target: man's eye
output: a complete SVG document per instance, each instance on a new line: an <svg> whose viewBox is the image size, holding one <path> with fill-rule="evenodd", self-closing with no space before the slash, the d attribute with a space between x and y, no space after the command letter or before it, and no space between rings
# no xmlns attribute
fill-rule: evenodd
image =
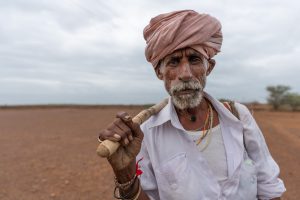
<svg viewBox="0 0 300 200"><path fill-rule="evenodd" d="M169 59L168 65L175 66L179 63L179 60L177 59L171 59L170 61Z"/></svg>
<svg viewBox="0 0 300 200"><path fill-rule="evenodd" d="M189 58L189 60L191 63L195 63L202 62L201 58L196 56L193 56Z"/></svg>

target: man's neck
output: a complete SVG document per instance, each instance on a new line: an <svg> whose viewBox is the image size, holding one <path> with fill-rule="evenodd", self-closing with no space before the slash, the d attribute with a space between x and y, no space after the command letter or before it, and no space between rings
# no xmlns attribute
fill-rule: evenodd
<svg viewBox="0 0 300 200"><path fill-rule="evenodd" d="M175 107L179 120L183 127L187 130L196 130L204 126L205 121L207 116L207 114L209 111L208 100L205 98L203 98L198 106L197 106L193 108L189 108L182 110Z"/></svg>

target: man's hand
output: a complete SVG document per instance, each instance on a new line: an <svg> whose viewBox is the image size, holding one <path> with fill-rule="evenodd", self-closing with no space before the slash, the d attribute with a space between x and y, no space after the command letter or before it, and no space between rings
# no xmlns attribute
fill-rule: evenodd
<svg viewBox="0 0 300 200"><path fill-rule="evenodd" d="M130 168L135 167L134 165L136 157L140 150L143 137L143 133L140 128L139 124L133 122L131 117L127 113L123 112L119 112L116 117L116 119L103 130L100 132L99 137L100 140L105 140L107 139L116 142L120 142L121 145L115 153L108 158L108 160L115 172L123 170L130 167Z"/></svg>

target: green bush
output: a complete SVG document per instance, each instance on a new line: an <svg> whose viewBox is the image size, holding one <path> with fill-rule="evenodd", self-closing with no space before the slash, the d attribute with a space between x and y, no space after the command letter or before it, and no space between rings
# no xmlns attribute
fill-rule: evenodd
<svg viewBox="0 0 300 200"><path fill-rule="evenodd" d="M298 110L298 109L300 106L300 95L296 93L287 93L289 94L285 95L284 99L284 103L289 105L292 109L294 111Z"/></svg>
<svg viewBox="0 0 300 200"><path fill-rule="evenodd" d="M269 104L271 104L273 106L274 110L278 110L281 104L282 105L286 99L285 98L285 97L287 93L290 89L290 88L291 87L282 85L278 85L276 86L269 86L267 87L267 91L270 93L268 99L267 99Z"/></svg>

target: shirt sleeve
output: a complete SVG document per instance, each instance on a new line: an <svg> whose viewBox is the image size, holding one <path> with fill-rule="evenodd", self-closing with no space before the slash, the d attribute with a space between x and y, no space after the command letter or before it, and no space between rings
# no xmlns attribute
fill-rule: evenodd
<svg viewBox="0 0 300 200"><path fill-rule="evenodd" d="M244 133L244 140L246 149L249 156L255 163L257 170L257 181L258 187L257 185L258 198L263 200L268 199L279 197L286 191L283 181L278 177L280 172L279 168L277 164L272 157L270 153L262 133L251 113L249 111L246 106L236 103L237 111L238 109L240 119L243 123Z"/></svg>
<svg viewBox="0 0 300 200"><path fill-rule="evenodd" d="M156 179L154 173L149 155L147 148L147 138L145 134L145 129L142 124L141 128L145 135L142 144L141 149L138 155L137 156L137 160L141 160L139 163L140 168L142 171L143 172L141 176L140 175L140 180L141 186L143 190L151 200L157 200L161 199L159 197L157 184Z"/></svg>

